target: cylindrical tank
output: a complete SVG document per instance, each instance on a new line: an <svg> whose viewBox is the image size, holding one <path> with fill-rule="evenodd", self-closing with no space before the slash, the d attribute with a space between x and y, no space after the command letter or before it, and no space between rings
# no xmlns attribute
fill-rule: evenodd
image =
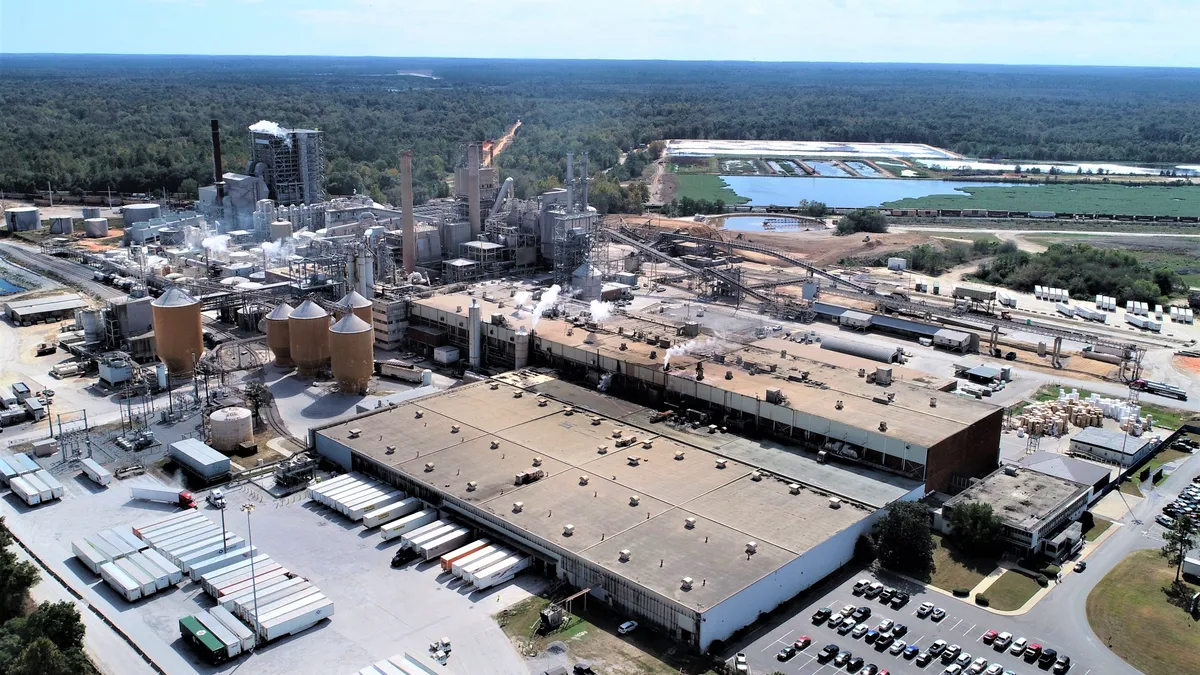
<svg viewBox="0 0 1200 675"><path fill-rule="evenodd" d="M481 364L481 345L482 341L481 312L481 308L473 298L472 303L469 308L468 323L468 334L469 362L472 367L479 367Z"/></svg>
<svg viewBox="0 0 1200 675"><path fill-rule="evenodd" d="M86 206L82 208L81 215L82 219L96 218L100 218L101 211L100 207L90 207Z"/></svg>
<svg viewBox="0 0 1200 675"><path fill-rule="evenodd" d="M171 376L187 376L192 374L195 360L199 359L204 350L200 302L178 286L171 286L158 298L151 303L157 353L160 360L165 363Z"/></svg>
<svg viewBox="0 0 1200 675"><path fill-rule="evenodd" d="M182 228L173 228L164 228L159 231L159 242L164 246L176 246L181 245L184 241L184 232Z"/></svg>
<svg viewBox="0 0 1200 675"><path fill-rule="evenodd" d="M214 411L209 418L210 426L211 446L218 451L225 453L231 453L235 451L240 443L253 441L253 424L251 411L243 407L232 406Z"/></svg>
<svg viewBox="0 0 1200 675"><path fill-rule="evenodd" d="M289 337L289 316L294 309L284 301L265 317L267 341L268 348L275 355L275 365L282 367L289 367L293 365L291 357Z"/></svg>
<svg viewBox="0 0 1200 675"><path fill-rule="evenodd" d="M306 299L302 304L290 313L288 323L289 343L290 355L300 375L311 375L319 371L328 363L330 358L328 333L329 327L329 318L325 310L310 299Z"/></svg>
<svg viewBox="0 0 1200 675"><path fill-rule="evenodd" d="M277 241L281 239L287 238L292 235L292 223L287 220L275 220L269 224L269 237L271 241Z"/></svg>
<svg viewBox="0 0 1200 675"><path fill-rule="evenodd" d="M109 224L107 218L94 217L96 218L88 218L84 220L84 233L86 237L97 238L108 237Z"/></svg>
<svg viewBox="0 0 1200 675"><path fill-rule="evenodd" d="M370 324L353 314L348 314L329 329L329 346L332 374L337 381L339 390L344 393L360 393L367 389L374 369L373 356L373 330Z"/></svg>
<svg viewBox="0 0 1200 675"><path fill-rule="evenodd" d="M161 208L158 204L148 203L143 204L133 204L126 206L122 209L124 224L127 227L139 222L145 222L161 216Z"/></svg>
<svg viewBox="0 0 1200 675"><path fill-rule="evenodd" d="M86 344L93 344L102 341L104 333L102 310L98 309L82 309L76 311L76 323L81 327L84 332L84 339Z"/></svg>
<svg viewBox="0 0 1200 675"><path fill-rule="evenodd" d="M38 207L27 206L10 208L4 211L4 218L6 227L9 232L29 231L39 229L41 225L40 212Z"/></svg>
<svg viewBox="0 0 1200 675"><path fill-rule="evenodd" d="M73 222L71 216L55 216L50 219L50 234L72 235L73 231Z"/></svg>
<svg viewBox="0 0 1200 675"><path fill-rule="evenodd" d="M335 310L335 315L339 319L343 318L347 312L353 313L369 325L372 325L372 301L367 299L353 289L344 296L339 301Z"/></svg>
<svg viewBox="0 0 1200 675"><path fill-rule="evenodd" d="M515 357L514 369L518 370L524 368L528 365L530 348L530 341L531 337L528 331L522 326L514 337Z"/></svg>
<svg viewBox="0 0 1200 675"><path fill-rule="evenodd" d="M161 363L156 364L156 378L159 389L164 390L167 388L168 382L168 378L166 366Z"/></svg>

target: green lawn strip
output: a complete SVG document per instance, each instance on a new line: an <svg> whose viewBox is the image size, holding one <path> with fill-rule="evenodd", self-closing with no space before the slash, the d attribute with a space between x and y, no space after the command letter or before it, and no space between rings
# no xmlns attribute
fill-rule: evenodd
<svg viewBox="0 0 1200 675"><path fill-rule="evenodd" d="M1113 525L1112 521L1099 517L1093 517L1094 524L1091 528L1084 532L1084 536L1087 541L1095 541L1106 531Z"/></svg>
<svg viewBox="0 0 1200 675"><path fill-rule="evenodd" d="M742 204L751 200L739 195L731 189L720 176L704 174L678 174L675 178L677 187L675 195L676 200L686 197L697 200L704 200L711 201L722 200L727 204Z"/></svg>
<svg viewBox="0 0 1200 675"><path fill-rule="evenodd" d="M1141 550L1131 554L1096 585L1088 597L1086 605L1089 624L1106 646L1136 669L1148 675L1172 675L1200 672L1200 623L1188 616L1184 609L1171 603L1169 592L1176 573L1155 550ZM1188 597L1198 590L1196 586L1185 584L1184 595Z"/></svg>
<svg viewBox="0 0 1200 675"><path fill-rule="evenodd" d="M940 535L934 534L934 539L937 546L934 552L934 561L935 569L928 581L937 587L947 591L952 591L959 588L972 589L995 569L997 561L995 557L969 555L959 550L955 546Z"/></svg>
<svg viewBox="0 0 1200 675"><path fill-rule="evenodd" d="M994 609L1005 611L1011 611L1019 609L1035 594L1042 588L1034 578L1020 572L1012 570L1008 570L997 579L984 593L990 602L989 606Z"/></svg>

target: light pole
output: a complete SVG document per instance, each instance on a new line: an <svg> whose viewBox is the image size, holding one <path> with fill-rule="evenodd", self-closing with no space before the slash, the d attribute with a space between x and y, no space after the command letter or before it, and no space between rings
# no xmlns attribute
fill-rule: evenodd
<svg viewBox="0 0 1200 675"><path fill-rule="evenodd" d="M254 511L255 505L248 503L241 504L240 510L246 513L247 517L248 545L249 545L251 565L250 563L252 579L253 625L255 634L255 645L257 648L259 641L260 625L257 607L256 583L254 567L254 549L252 541L252 534L250 522L250 514Z"/></svg>
<svg viewBox="0 0 1200 675"><path fill-rule="evenodd" d="M220 508L222 523L222 533L223 539L222 554L227 553L227 539L228 537L225 522L225 512L228 505L226 501L222 500Z"/></svg>

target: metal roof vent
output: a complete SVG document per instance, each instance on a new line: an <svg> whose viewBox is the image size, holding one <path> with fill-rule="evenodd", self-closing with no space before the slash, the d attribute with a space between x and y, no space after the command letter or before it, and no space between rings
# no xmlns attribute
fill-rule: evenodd
<svg viewBox="0 0 1200 675"><path fill-rule="evenodd" d="M493 449L498 449L500 444L499 441L494 440L490 442L490 448Z"/></svg>
<svg viewBox="0 0 1200 675"><path fill-rule="evenodd" d="M684 460L685 456L685 452L681 450L677 450L674 454L674 460L680 461Z"/></svg>
<svg viewBox="0 0 1200 675"><path fill-rule="evenodd" d="M685 523L684 525L686 529L694 529L697 520L693 517L689 517L685 519Z"/></svg>
<svg viewBox="0 0 1200 675"><path fill-rule="evenodd" d="M513 507L512 509L514 513L520 513L523 509L523 502L518 501L513 503Z"/></svg>
<svg viewBox="0 0 1200 675"><path fill-rule="evenodd" d="M844 409L844 404L842 400L837 400L835 403L835 409L840 410Z"/></svg>
<svg viewBox="0 0 1200 675"><path fill-rule="evenodd" d="M518 399L523 397L523 392L518 390L513 393L513 398L517 398Z"/></svg>
<svg viewBox="0 0 1200 675"><path fill-rule="evenodd" d="M866 373L866 369L864 368L859 368L858 371L858 377L862 378L865 377Z"/></svg>
<svg viewBox="0 0 1200 675"><path fill-rule="evenodd" d="M732 380L733 378L733 374L732 370L726 370L725 374L724 379L728 380Z"/></svg>
<svg viewBox="0 0 1200 675"><path fill-rule="evenodd" d="M937 406L937 399L936 397L932 397L930 398L930 402L929 404L931 408L933 408Z"/></svg>
<svg viewBox="0 0 1200 675"><path fill-rule="evenodd" d="M543 458L539 456L535 456L532 461L532 465L536 467L540 466L543 462Z"/></svg>
<svg viewBox="0 0 1200 675"><path fill-rule="evenodd" d="M359 438L361 434L361 429L357 428L353 428L349 430L349 438L354 439Z"/></svg>
<svg viewBox="0 0 1200 675"><path fill-rule="evenodd" d="M489 388L491 390L496 390L499 388L499 384L494 382L491 382Z"/></svg>
<svg viewBox="0 0 1200 675"><path fill-rule="evenodd" d="M751 473L751 479L754 481L761 481L763 476L762 472L756 470Z"/></svg>
<svg viewBox="0 0 1200 675"><path fill-rule="evenodd" d="M1004 473L1009 476L1014 476L1018 475L1018 466L1009 464L1004 467Z"/></svg>
<svg viewBox="0 0 1200 675"><path fill-rule="evenodd" d="M477 481L470 481L466 484L466 488L468 492L472 492L476 490L477 486Z"/></svg>
<svg viewBox="0 0 1200 675"><path fill-rule="evenodd" d="M640 458L637 456L628 456L627 459L629 466L638 466L640 462Z"/></svg>
<svg viewBox="0 0 1200 675"><path fill-rule="evenodd" d="M656 350L650 350L648 358L651 360L656 360L657 356L657 354Z"/></svg>
<svg viewBox="0 0 1200 675"><path fill-rule="evenodd" d="M681 590L687 591L692 589L693 583L693 579L689 577L685 577L681 579Z"/></svg>
<svg viewBox="0 0 1200 675"><path fill-rule="evenodd" d="M631 557L631 551L628 549L624 549L619 552L619 561L624 562L628 562Z"/></svg>
<svg viewBox="0 0 1200 675"><path fill-rule="evenodd" d="M568 406L564 406L563 411L564 415L568 416L572 416L576 411L575 407Z"/></svg>
<svg viewBox="0 0 1200 675"><path fill-rule="evenodd" d="M455 313L461 313L463 308L462 307L461 305L457 305L456 308Z"/></svg>
<svg viewBox="0 0 1200 675"><path fill-rule="evenodd" d="M385 454L389 455L394 454L396 450L396 446L394 445L387 445L385 449Z"/></svg>
<svg viewBox="0 0 1200 675"><path fill-rule="evenodd" d="M569 537L573 535L574 529L574 524L565 524L563 531L563 536Z"/></svg>
<svg viewBox="0 0 1200 675"><path fill-rule="evenodd" d="M597 450L598 454L606 454L608 451L608 446L604 445L600 445L602 446L597 446Z"/></svg>
<svg viewBox="0 0 1200 675"><path fill-rule="evenodd" d="M725 469L727 464L727 460L722 458L715 460L715 465L717 469Z"/></svg>
<svg viewBox="0 0 1200 675"><path fill-rule="evenodd" d="M593 426L597 426L601 424L603 419L597 416L593 416L591 419L591 423Z"/></svg>
<svg viewBox="0 0 1200 675"><path fill-rule="evenodd" d="M629 506L637 506L640 500L639 496L635 495L631 495L629 498Z"/></svg>
<svg viewBox="0 0 1200 675"><path fill-rule="evenodd" d="M620 438L622 435L622 430L619 428L614 428L612 431L612 438Z"/></svg>
<svg viewBox="0 0 1200 675"><path fill-rule="evenodd" d="M418 409L416 410L415 411L415 419L419 419L423 417L424 413L422 410Z"/></svg>
<svg viewBox="0 0 1200 675"><path fill-rule="evenodd" d="M653 444L651 440L647 440L642 443L642 447L645 449L651 449Z"/></svg>
<svg viewBox="0 0 1200 675"><path fill-rule="evenodd" d="M879 430L882 432L886 432L888 428L887 422L885 421L880 421L879 426Z"/></svg>
<svg viewBox="0 0 1200 675"><path fill-rule="evenodd" d="M543 398L539 398L537 401L539 407L545 407L549 404L548 403L547 399Z"/></svg>
<svg viewBox="0 0 1200 675"><path fill-rule="evenodd" d="M838 509L841 507L842 499L835 497L831 497L828 502L829 508L834 509Z"/></svg>
<svg viewBox="0 0 1200 675"><path fill-rule="evenodd" d="M581 475L579 478L579 483L581 486L585 486L588 484L589 480L589 476L587 475Z"/></svg>
<svg viewBox="0 0 1200 675"><path fill-rule="evenodd" d="M746 544L745 550L747 554L753 554L757 552L757 547L758 545L756 541L751 541Z"/></svg>
<svg viewBox="0 0 1200 675"><path fill-rule="evenodd" d="M461 430L459 425L451 425L451 433L457 433Z"/></svg>
<svg viewBox="0 0 1200 675"><path fill-rule="evenodd" d="M801 486L796 483L792 483L788 486L791 494L795 495L799 494L801 490Z"/></svg>
<svg viewBox="0 0 1200 675"><path fill-rule="evenodd" d="M435 468L435 464L432 462L427 462L424 466L424 471L427 472L432 472Z"/></svg>

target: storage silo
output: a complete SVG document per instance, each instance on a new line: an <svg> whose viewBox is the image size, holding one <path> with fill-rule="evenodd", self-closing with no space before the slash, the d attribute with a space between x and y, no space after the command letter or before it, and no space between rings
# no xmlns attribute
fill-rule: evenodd
<svg viewBox="0 0 1200 675"><path fill-rule="evenodd" d="M132 204L124 207L122 211L125 227L127 228L136 223L151 221L149 220L161 217L161 208L158 204L150 203L143 203L141 204Z"/></svg>
<svg viewBox="0 0 1200 675"><path fill-rule="evenodd" d="M6 229L10 232L30 231L39 229L41 225L40 211L37 207L27 206L9 208L4 211L4 218Z"/></svg>
<svg viewBox="0 0 1200 675"><path fill-rule="evenodd" d="M291 356L289 334L289 317L294 309L284 301L265 317L266 327L267 343L269 350L275 355L275 365L282 367L289 367L293 364Z"/></svg>
<svg viewBox="0 0 1200 675"><path fill-rule="evenodd" d="M210 426L211 446L218 451L228 454L235 452L240 443L253 441L253 424L251 411L245 407L232 406L214 411L209 418Z"/></svg>
<svg viewBox="0 0 1200 675"><path fill-rule="evenodd" d="M352 289L344 296L339 301L336 306L335 314L339 320L346 315L347 311L357 316L369 325L372 325L372 301L367 299Z"/></svg>
<svg viewBox="0 0 1200 675"><path fill-rule="evenodd" d="M329 342L329 317L325 310L310 299L306 299L302 304L290 313L288 323L290 355L297 368L298 373L302 375L311 375L321 370L330 361Z"/></svg>
<svg viewBox="0 0 1200 675"><path fill-rule="evenodd" d="M109 233L109 223L106 218L97 217L93 218L88 218L84 220L84 233L86 237L95 238L107 237Z"/></svg>
<svg viewBox="0 0 1200 675"><path fill-rule="evenodd" d="M373 353L373 330L370 324L354 314L348 314L329 328L329 346L332 373L337 382L339 390L344 393L360 393L367 389L374 370Z"/></svg>
<svg viewBox="0 0 1200 675"><path fill-rule="evenodd" d="M50 234L56 234L69 235L73 234L73 219L69 216L55 216L50 219Z"/></svg>
<svg viewBox="0 0 1200 675"><path fill-rule="evenodd" d="M278 241L292 236L292 224L290 221L281 219L271 222L268 229L270 241Z"/></svg>
<svg viewBox="0 0 1200 675"><path fill-rule="evenodd" d="M81 218L85 220L91 218L99 218L101 213L101 208L92 206L83 206L81 213Z"/></svg>
<svg viewBox="0 0 1200 675"><path fill-rule="evenodd" d="M170 376L191 376L195 362L204 352L201 314L201 303L179 286L171 286L158 298L152 302L152 318L158 357L166 365Z"/></svg>

